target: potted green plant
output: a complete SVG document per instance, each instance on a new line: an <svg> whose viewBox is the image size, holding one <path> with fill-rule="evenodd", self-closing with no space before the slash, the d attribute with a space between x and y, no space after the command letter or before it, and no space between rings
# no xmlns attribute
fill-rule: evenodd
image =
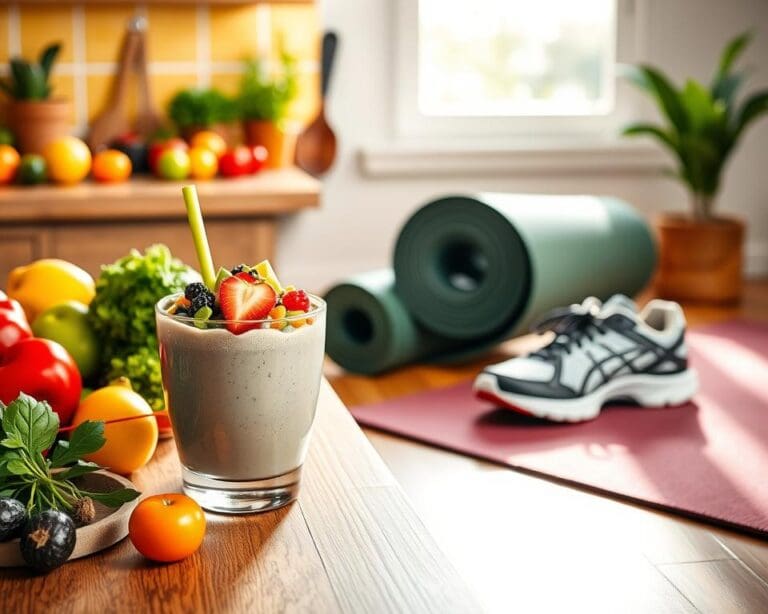
<svg viewBox="0 0 768 614"><path fill-rule="evenodd" d="M660 257L655 289L662 296L673 299L713 302L733 302L740 298L742 283L742 261L744 225L740 219L715 215L714 208L726 164L748 126L768 110L768 90L757 91L739 102L736 95L745 78L745 73L732 70L736 62L750 42L750 32L732 39L723 50L717 69L708 87L690 79L681 87L676 87L660 70L644 65L628 67L626 77L655 101L664 120L664 124L638 123L627 126L623 132L626 136L648 135L654 138L673 155L677 166L670 174L683 183L689 192L691 207L690 215L666 214L658 218Z"/></svg>
<svg viewBox="0 0 768 614"><path fill-rule="evenodd" d="M0 81L0 87L9 97L7 112L9 126L15 136L18 149L23 153L41 153L46 144L56 138L70 134L70 102L60 98L52 98L52 87L50 83L50 77L53 66L61 48L59 43L48 45L41 53L37 62L31 62L17 56L10 60L9 77Z"/></svg>
<svg viewBox="0 0 768 614"><path fill-rule="evenodd" d="M198 89L191 89L180 90L170 101L168 107L168 115L183 137L189 140L197 132L204 130L212 130L218 133L230 144L234 144L238 139L237 131L239 116L239 109L237 101L232 98L228 97L216 88Z"/></svg>
<svg viewBox="0 0 768 614"><path fill-rule="evenodd" d="M244 73L241 80L239 102L244 125L245 141L250 145L263 145L269 153L266 163L267 168L278 168L292 165L294 155L296 132L287 121L288 106L296 97L298 89L295 57L281 51L278 70L270 75L264 62L252 59L246 60Z"/></svg>

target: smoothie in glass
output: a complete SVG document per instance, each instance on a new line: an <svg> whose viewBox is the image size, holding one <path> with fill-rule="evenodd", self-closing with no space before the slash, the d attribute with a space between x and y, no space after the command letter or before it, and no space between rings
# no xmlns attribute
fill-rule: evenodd
<svg viewBox="0 0 768 614"><path fill-rule="evenodd" d="M184 491L207 509L226 512L249 512L276 508L295 499L298 489L300 470L305 458L315 413L321 379L325 334L325 304L321 299L308 294L310 304L308 312L277 318L239 321L208 319L201 323L189 314L170 314L182 295L174 295L159 301L156 312L163 381L169 413L182 466ZM249 329L234 334L231 329L239 322Z"/></svg>

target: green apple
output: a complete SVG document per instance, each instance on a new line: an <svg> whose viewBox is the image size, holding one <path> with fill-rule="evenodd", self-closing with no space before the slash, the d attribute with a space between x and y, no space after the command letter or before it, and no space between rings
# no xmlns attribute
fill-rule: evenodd
<svg viewBox="0 0 768 614"><path fill-rule="evenodd" d="M32 323L32 331L35 336L55 341L62 345L69 353L75 361L84 381L95 374L99 366L100 344L88 321L88 307L83 303L73 300L57 304L43 311Z"/></svg>

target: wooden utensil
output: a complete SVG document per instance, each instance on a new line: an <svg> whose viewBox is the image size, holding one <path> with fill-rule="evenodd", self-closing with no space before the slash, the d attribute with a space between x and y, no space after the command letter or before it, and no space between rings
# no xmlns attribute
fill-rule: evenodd
<svg viewBox="0 0 768 614"><path fill-rule="evenodd" d="M323 35L322 48L321 99L318 114L308 127L299 135L296 145L295 161L298 166L314 176L323 175L333 164L336 154L337 141L336 137L325 116L325 99L328 89L334 59L338 41L338 37L335 32L329 31Z"/></svg>
<svg viewBox="0 0 768 614"><path fill-rule="evenodd" d="M146 19L137 16L129 21L123 42L117 74L113 82L106 108L93 120L87 140L89 147L94 151L107 145L117 137L130 131L132 127L128 119L125 107L131 73L136 73L138 78L139 108L136 121L136 130L141 136L148 137L160 126L161 121L152 108L149 87L149 82L147 70L145 37Z"/></svg>

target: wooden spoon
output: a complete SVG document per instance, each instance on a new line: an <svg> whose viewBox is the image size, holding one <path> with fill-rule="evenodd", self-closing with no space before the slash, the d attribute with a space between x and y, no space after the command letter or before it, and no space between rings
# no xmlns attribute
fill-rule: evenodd
<svg viewBox="0 0 768 614"><path fill-rule="evenodd" d="M338 40L336 33L329 31L324 34L322 44L321 100L318 115L298 137L296 145L295 159L298 166L315 177L325 174L333 164L336 154L336 136L325 118L325 99L327 92Z"/></svg>

